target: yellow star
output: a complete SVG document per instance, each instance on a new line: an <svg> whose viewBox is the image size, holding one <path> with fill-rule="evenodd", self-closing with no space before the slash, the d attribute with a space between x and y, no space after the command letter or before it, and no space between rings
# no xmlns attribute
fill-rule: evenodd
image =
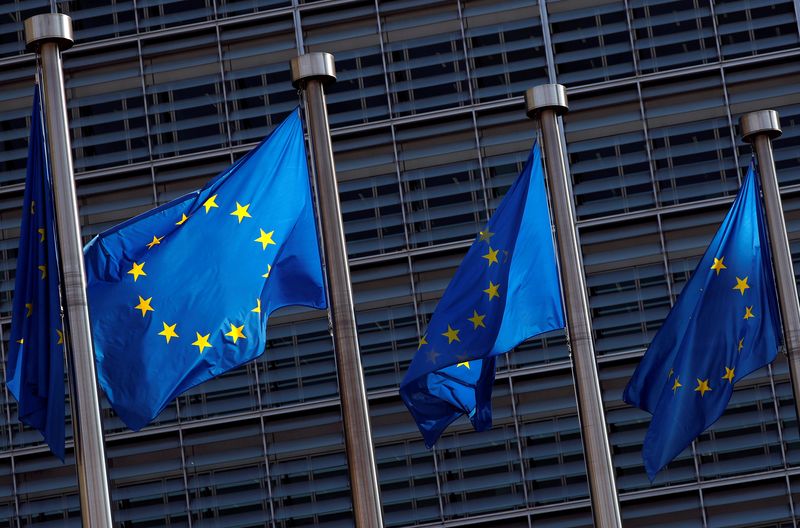
<svg viewBox="0 0 800 528"><path fill-rule="evenodd" d="M261 276L264 278L269 278L269 277L271 270L271 265L268 264L268 271L264 274Z"/></svg>
<svg viewBox="0 0 800 528"><path fill-rule="evenodd" d="M216 194L206 200L203 204L206 213L207 215L211 208L216 208L220 207L216 204L215 200L217 196Z"/></svg>
<svg viewBox="0 0 800 528"><path fill-rule="evenodd" d="M490 280L490 284L488 289L483 290L483 292L487 293L489 295L489 299L490 301L495 297L499 297L498 288L499 288L499 284L495 285Z"/></svg>
<svg viewBox="0 0 800 528"><path fill-rule="evenodd" d="M479 241L485 241L489 242L494 233L487 230L488 231L480 231L479 234Z"/></svg>
<svg viewBox="0 0 800 528"><path fill-rule="evenodd" d="M483 321L486 316L485 314L483 315L478 314L477 311L473 310L473 317L467 319L474 324L474 331L479 327L486 327Z"/></svg>
<svg viewBox="0 0 800 528"><path fill-rule="evenodd" d="M676 394L677 389L683 386L679 382L679 375L674 381L672 389L674 394Z"/></svg>
<svg viewBox="0 0 800 528"><path fill-rule="evenodd" d="M32 315L33 309L33 303L26 303L25 306L27 311L26 316L26 317L30 317Z"/></svg>
<svg viewBox="0 0 800 528"><path fill-rule="evenodd" d="M459 334L460 330L451 328L451 327L448 323L448 331L444 333L440 334L447 337L448 339L448 344L450 344L454 341L456 341L460 342L460 338L458 336L458 332Z"/></svg>
<svg viewBox="0 0 800 528"><path fill-rule="evenodd" d="M423 345L427 345L428 343L426 339L426 335L423 335L420 339L418 347L418 351Z"/></svg>
<svg viewBox="0 0 800 528"><path fill-rule="evenodd" d="M45 235L46 233L44 228L38 228L37 231L39 233L40 237L40 243L45 241Z"/></svg>
<svg viewBox="0 0 800 528"><path fill-rule="evenodd" d="M694 390L695 392L699 392L701 393L701 397L703 397L705 392L713 390L709 387L708 382L708 380L701 380L698 378L696 378L698 385Z"/></svg>
<svg viewBox="0 0 800 528"><path fill-rule="evenodd" d="M744 339L743 338L739 340L737 352L742 350L742 349L744 345L743 343Z"/></svg>
<svg viewBox="0 0 800 528"><path fill-rule="evenodd" d="M46 265L42 265L38 266L38 268L41 272L42 274L41 279L45 279L47 275L47 270Z"/></svg>
<svg viewBox="0 0 800 528"><path fill-rule="evenodd" d="M499 250L492 250L491 246L489 246L489 252L481 257L484 258L488 260L488 264L490 268L492 264L493 263L499 263L497 257Z"/></svg>
<svg viewBox="0 0 800 528"><path fill-rule="evenodd" d="M257 305L255 308L251 309L251 312L257 313L261 313L261 303L260 298L257 298Z"/></svg>
<svg viewBox="0 0 800 528"><path fill-rule="evenodd" d="M747 284L748 276L743 279L738 278L740 277L736 277L737 284L731 289L735 289L740 291L743 296L745 291L745 290L750 288L751 287Z"/></svg>
<svg viewBox="0 0 800 528"><path fill-rule="evenodd" d="M735 375L734 372L735 369L731 369L726 366L725 369L725 375L721 378L728 380L730 384L731 383L733 382L733 379Z"/></svg>
<svg viewBox="0 0 800 528"><path fill-rule="evenodd" d="M63 336L63 331L58 329L56 329L56 331L58 338L57 345L61 345L64 343Z"/></svg>
<svg viewBox="0 0 800 528"><path fill-rule="evenodd" d="M260 242L262 245L262 249L265 250L267 246L271 244L273 245L277 244L272 240L272 236L274 231L267 233L262 229L260 229L260 234L259 238L255 239L256 242Z"/></svg>
<svg viewBox="0 0 800 528"><path fill-rule="evenodd" d="M755 316L752 312L753 307L751 305L750 307L746 307L746 312L743 318L746 320L750 318L754 318Z"/></svg>
<svg viewBox="0 0 800 528"><path fill-rule="evenodd" d="M162 322L163 326L163 330L157 334L165 337L167 343L170 343L171 338L175 337L179 337L175 331L177 323L170 325L169 326L166 322Z"/></svg>
<svg viewBox="0 0 800 528"><path fill-rule="evenodd" d="M152 297L147 299L143 299L140 295L139 298L139 304L133 308L142 311L142 317L145 317L147 311L154 311L150 304Z"/></svg>
<svg viewBox="0 0 800 528"><path fill-rule="evenodd" d="M146 245L148 249L150 249L156 245L160 244L164 237L165 236L160 237L156 237L154 234L152 241Z"/></svg>
<svg viewBox="0 0 800 528"><path fill-rule="evenodd" d="M189 218L186 214L182 213L181 221L180 219L175 225L181 225L185 223L188 219Z"/></svg>
<svg viewBox="0 0 800 528"><path fill-rule="evenodd" d="M210 334L203 336L196 331L196 337L197 337L196 341L192 343L193 346L197 346L202 355L204 348L208 348L212 347L208 341Z"/></svg>
<svg viewBox="0 0 800 528"><path fill-rule="evenodd" d="M459 367L463 366L467 368L468 369L470 369L470 365L468 361L466 362L462 362L457 364L456 366Z"/></svg>
<svg viewBox="0 0 800 528"><path fill-rule="evenodd" d="M229 333L223 334L230 337L233 339L234 345L238 340L239 338L246 339L246 337L243 332L244 325L237 327L232 324L230 324L231 329Z"/></svg>
<svg viewBox="0 0 800 528"><path fill-rule="evenodd" d="M719 275L720 271L728 268L723 264L724 256L720 259L714 258L714 262L710 269L716 271L716 275Z"/></svg>
<svg viewBox="0 0 800 528"><path fill-rule="evenodd" d="M236 210L229 214L238 217L238 223L241 223L244 218L252 218L248 211L249 205L251 204L247 204L242 207L237 200L236 205Z"/></svg>
<svg viewBox="0 0 800 528"><path fill-rule="evenodd" d="M670 379L674 373L674 369L672 368L671 367L668 373L668 379Z"/></svg>
<svg viewBox="0 0 800 528"><path fill-rule="evenodd" d="M35 201L32 200L30 206L30 214L33 215L35 214Z"/></svg>
<svg viewBox="0 0 800 528"><path fill-rule="evenodd" d="M20 339L16 341L18 344L24 344L24 338Z"/></svg>
<svg viewBox="0 0 800 528"><path fill-rule="evenodd" d="M143 270L144 262L140 264L133 262L133 268L126 273L134 275L134 281L136 282L140 276L146 276L146 274Z"/></svg>

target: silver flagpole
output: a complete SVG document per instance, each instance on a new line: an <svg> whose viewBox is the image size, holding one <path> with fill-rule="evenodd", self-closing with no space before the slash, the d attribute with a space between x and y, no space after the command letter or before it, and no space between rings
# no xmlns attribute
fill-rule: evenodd
<svg viewBox="0 0 800 528"><path fill-rule="evenodd" d="M780 136L781 131L778 113L772 109L744 114L740 119L740 127L743 141L753 144L757 160L765 207L765 213L770 241L770 246L781 314L785 351L788 357L790 376L794 390L796 412L800 417L800 337L800 309L791 255L778 185L772 146L772 140Z"/></svg>
<svg viewBox="0 0 800 528"><path fill-rule="evenodd" d="M291 60L292 83L305 91L308 116L308 130L311 140L319 203L333 337L342 407L343 423L355 522L357 528L379 528L383 526L378 480L373 448L366 391L361 363L349 269L345 241L323 85L336 81L334 58L332 54L315 52L299 56Z"/></svg>
<svg viewBox="0 0 800 528"><path fill-rule="evenodd" d="M40 53L42 67L43 101L46 124L48 148L53 180L56 219L62 274L62 288L66 313L65 339L71 371L74 375L71 381L73 408L77 414L73 418L74 439L83 526L94 528L111 528L112 520L104 448L87 301L82 246L80 234L62 67L61 50L73 46L71 18L62 14L42 14L24 20L27 48Z"/></svg>
<svg viewBox="0 0 800 528"><path fill-rule="evenodd" d="M612 461L593 345L591 325L582 259L576 228L571 182L566 167L558 116L568 111L565 86L557 84L538 85L526 91L526 104L528 117L538 117L541 127L544 158L557 238L560 273L566 307L568 339L571 353L580 422L595 526L605 528L622 527Z"/></svg>

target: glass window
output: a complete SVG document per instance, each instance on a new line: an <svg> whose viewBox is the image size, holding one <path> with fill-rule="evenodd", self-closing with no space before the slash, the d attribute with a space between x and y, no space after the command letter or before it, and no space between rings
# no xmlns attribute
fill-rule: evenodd
<svg viewBox="0 0 800 528"><path fill-rule="evenodd" d="M412 247L426 246L449 241L472 239L483 226L486 220L486 213L483 187L472 121L469 116L459 117L452 116L448 119L397 127L398 152L405 205L407 226Z"/></svg>
<svg viewBox="0 0 800 528"><path fill-rule="evenodd" d="M651 208L654 204L653 182L648 159L638 93L634 87L571 97L569 101L570 111L564 118L566 145L569 161L569 168L572 178L576 212L578 219L585 219Z"/></svg>
<svg viewBox="0 0 800 528"><path fill-rule="evenodd" d="M93 50L89 53L73 53L65 56L64 68L67 73L65 83L68 102L70 125L73 135L74 168L76 172L121 165L149 159L147 131L138 51L135 44L116 47L107 47L101 51Z"/></svg>
<svg viewBox="0 0 800 528"><path fill-rule="evenodd" d="M725 70L731 112L735 118L749 112L772 109L778 112L783 135L773 141L774 155L779 182L784 185L797 183L800 179L800 170L797 163L797 153L800 149L800 95L792 87L800 81L800 75L793 60L779 60L760 65L755 65L745 68L731 68ZM737 130L737 141L740 147L740 166L746 166L752 155L752 147L741 140L741 130Z"/></svg>
<svg viewBox="0 0 800 528"><path fill-rule="evenodd" d="M640 349L648 345L670 308L669 291L665 275L658 224L654 218L634 221L628 220L623 223L582 228L580 234L586 280L589 293L589 304L592 315L592 327L595 338L595 350L598 355Z"/></svg>
<svg viewBox="0 0 800 528"><path fill-rule="evenodd" d="M580 3L568 2L547 2L558 83L569 85L600 81L629 76L634 74L634 68L628 22L623 1L589 0Z"/></svg>
<svg viewBox="0 0 800 528"><path fill-rule="evenodd" d="M291 86L290 60L297 55L292 18L285 15L255 22L226 25L220 28L221 47L226 85L232 145L240 145L262 141L299 103L298 91Z"/></svg>
<svg viewBox="0 0 800 528"><path fill-rule="evenodd" d="M0 82L4 86L0 93L0 184L6 185L24 182L28 147L28 140L30 133L30 122L34 89L33 84L35 67L33 61L0 67Z"/></svg>
<svg viewBox="0 0 800 528"><path fill-rule="evenodd" d="M725 59L747 55L753 55L795 46L798 41L798 30L796 16L791 0L716 0L714 4L723 57Z"/></svg>
<svg viewBox="0 0 800 528"><path fill-rule="evenodd" d="M136 33L136 22L134 12L135 3L130 0L71 0L62 4L65 13L72 18L73 29L76 43L97 40L101 38L116 37Z"/></svg>
<svg viewBox="0 0 800 528"><path fill-rule="evenodd" d="M481 102L521 95L529 87L548 82L548 76L538 3L520 0L499 2L491 0L468 0L463 3L463 13L467 50L475 101Z"/></svg>
<svg viewBox="0 0 800 528"><path fill-rule="evenodd" d="M453 519L481 513L525 508L525 488L526 482L523 478L520 461L520 454L508 383L504 380L499 380L495 383L492 398L492 409L493 427L485 432L475 432L467 417L462 417L449 426L436 445L437 466L441 489L445 519Z"/></svg>
<svg viewBox="0 0 800 528"><path fill-rule="evenodd" d="M143 55L147 104L153 156L158 159L226 146L228 142L224 114L224 103L216 35L213 31L202 31L178 40L170 38L149 39L143 42L142 51Z"/></svg>
<svg viewBox="0 0 800 528"><path fill-rule="evenodd" d="M515 377L513 381L514 393L517 400L516 411L519 423L529 507L533 507L588 498L589 493L574 389L570 369L560 369L545 376L533 374Z"/></svg>
<svg viewBox="0 0 800 528"><path fill-rule="evenodd" d="M326 52L334 54L336 63L336 82L326 86L326 101L332 127L368 122L387 118L389 114L383 63L374 2L357 2L304 12L302 20L306 52Z"/></svg>
<svg viewBox="0 0 800 528"><path fill-rule="evenodd" d="M635 38L634 48L636 53L640 72L647 73L666 70L696 64L701 64L718 60L718 55L710 4L701 0L633 0L629 5L633 34Z"/></svg>
<svg viewBox="0 0 800 528"><path fill-rule="evenodd" d="M383 388L395 388L399 385L416 350L419 341L407 260L404 259L366 267L354 267L351 274L355 303L362 365L368 390Z"/></svg>
<svg viewBox="0 0 800 528"><path fill-rule="evenodd" d="M390 128L379 128L348 135L333 135L336 172L348 254L350 258L396 251L406 247L405 228L392 135Z"/></svg>
<svg viewBox="0 0 800 528"><path fill-rule="evenodd" d="M214 0L137 0L138 27L140 31L150 31L183 25L193 22L199 22L213 19L214 7Z"/></svg>
<svg viewBox="0 0 800 528"><path fill-rule="evenodd" d="M739 178L733 154L733 141L720 77L716 72L710 75L682 78L679 85L676 80L643 85L642 91L660 204L665 205L688 202L700 199L733 194L738 190Z"/></svg>
<svg viewBox="0 0 800 528"><path fill-rule="evenodd" d="M399 116L466 104L470 101L462 34L457 7L454 3L442 0L380 0L379 6L386 58L390 95L394 113Z"/></svg>

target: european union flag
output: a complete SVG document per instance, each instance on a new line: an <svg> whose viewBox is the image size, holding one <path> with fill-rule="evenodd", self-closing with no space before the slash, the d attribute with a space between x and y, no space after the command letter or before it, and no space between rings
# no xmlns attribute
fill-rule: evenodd
<svg viewBox="0 0 800 528"><path fill-rule="evenodd" d="M37 83L34 94L22 219L12 312L12 326L9 347L7 386L18 402L18 420L39 430L53 453L63 461L65 450L64 354L59 289L59 275L51 177L49 168L39 87Z"/></svg>
<svg viewBox="0 0 800 528"><path fill-rule="evenodd" d="M653 417L644 441L643 455L646 470L651 482L660 470L721 416L731 396L735 383L750 373L769 363L775 358L780 340L780 322L767 235L761 202L759 182L752 164L732 206L701 260L651 344L623 393L624 400L651 413Z"/></svg>
<svg viewBox="0 0 800 528"><path fill-rule="evenodd" d="M535 144L522 172L511 187L485 229L479 233L438 304L400 388L400 395L414 418L429 448L433 445L446 427L461 415L468 415L475 429L481 431L491 427L491 395L495 374L495 357L511 349L526 339L565 326L539 147Z"/></svg>
<svg viewBox="0 0 800 528"><path fill-rule="evenodd" d="M85 249L90 309L99 381L116 412L129 428L138 430L154 419L167 404L184 391L261 355L265 348L267 319L273 310L293 304L325 309L326 302L301 122L297 109L258 146L200 190L139 216L97 236Z"/></svg>

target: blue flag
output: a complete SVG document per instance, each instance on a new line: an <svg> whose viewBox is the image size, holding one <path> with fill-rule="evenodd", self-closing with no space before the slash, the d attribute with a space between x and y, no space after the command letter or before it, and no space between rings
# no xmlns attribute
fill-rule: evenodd
<svg viewBox="0 0 800 528"><path fill-rule="evenodd" d="M400 395L417 423L427 446L431 447L449 424L462 415L468 415L475 429L481 431L491 427L491 395L495 374L495 357L511 349L526 339L565 326L539 147L535 144L522 172L511 187L485 229L479 233L438 304L400 388Z"/></svg>
<svg viewBox="0 0 800 528"><path fill-rule="evenodd" d="M750 373L769 363L775 358L781 335L775 288L758 180L753 163L732 206L701 260L651 344L624 391L623 400L651 413L653 417L643 444L643 460L651 482L658 472L722 415L732 394L735 383Z"/></svg>
<svg viewBox="0 0 800 528"><path fill-rule="evenodd" d="M65 452L64 341L62 329L59 289L59 277L52 186L48 160L39 87L37 83L34 94L23 209L12 312L12 321L7 374L7 385L18 402L18 420L39 430L53 453L63 461Z"/></svg>
<svg viewBox="0 0 800 528"><path fill-rule="evenodd" d="M271 312L288 304L324 308L326 304L301 121L297 109L257 147L202 188L98 235L85 249L90 311L99 382L116 412L129 428L138 430L153 420L166 405L184 391L261 355L266 345L267 319Z"/></svg>

